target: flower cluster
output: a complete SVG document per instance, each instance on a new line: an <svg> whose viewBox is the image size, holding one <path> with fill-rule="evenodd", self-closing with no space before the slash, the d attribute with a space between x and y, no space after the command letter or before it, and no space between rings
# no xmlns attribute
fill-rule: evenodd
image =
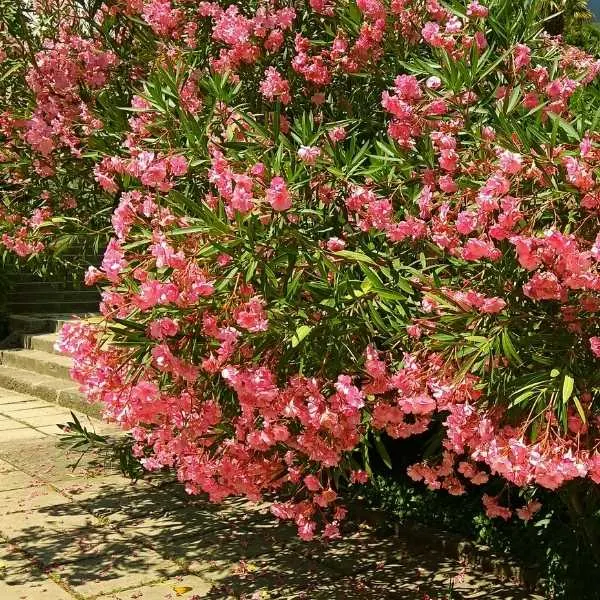
<svg viewBox="0 0 600 600"><path fill-rule="evenodd" d="M1 160L10 166L2 187L15 202L1 213L2 245L23 257L43 249L38 233L67 211L100 197L107 242L100 265L86 271L86 283L102 286L102 325L70 324L64 328L58 348L74 357L73 377L91 401L102 403L107 417L133 432L136 453L147 470L173 469L190 493L206 493L215 502L235 494L254 499L275 493L274 515L296 522L301 538L338 537L344 516L343 489L369 481L375 453L390 439L414 438L434 451L414 457L410 478L454 495L481 490L483 504L490 517L532 519L540 509L534 488L556 490L576 479L600 484L600 378L594 365L600 354L600 229L600 139L593 120L593 88L600 61L539 31L512 5L489 25L496 3L457 2L453 10L435 1L205 2L195 5L177 0L130 0L102 8L96 16L98 27L60 26L29 61L22 88L30 93L27 110L0 115ZM25 211L14 208L24 189L37 204ZM117 55L124 39L134 51L132 58ZM526 500L515 504L515 487Z"/></svg>
<svg viewBox="0 0 600 600"><path fill-rule="evenodd" d="M110 72L115 66L118 59L113 52L104 50L99 42L85 39L78 36L65 34L56 41L48 40L44 49L36 55L34 64L27 75L27 83L35 95L36 108L30 119L26 122L24 136L29 145L47 159L58 146L68 147L71 152L79 152L80 139L74 128L81 127L85 133L102 127L102 123L90 113L88 106L81 98L80 87L85 86L92 90L100 89L105 83Z"/></svg>

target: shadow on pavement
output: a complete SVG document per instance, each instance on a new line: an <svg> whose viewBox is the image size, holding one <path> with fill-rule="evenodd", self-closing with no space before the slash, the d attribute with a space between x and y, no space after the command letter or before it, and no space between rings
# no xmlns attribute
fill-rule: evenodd
<svg viewBox="0 0 600 600"><path fill-rule="evenodd" d="M443 556L436 548L414 550L403 537L378 539L369 531L357 532L347 538L327 544L300 542L293 527L277 523L263 505L262 510L239 500L216 506L203 500L182 498L180 486L173 484L157 488L144 482L132 485L117 477L87 480L81 487L63 487L73 500L38 509L39 516L48 522L43 526L25 527L12 541L33 556L42 567L55 569L68 584L77 589L91 580L105 582L113 578L119 585L133 573L149 573L157 578L172 575L171 562L162 563L162 557L176 562L178 566L213 582L213 588L206 597L213 600L228 598L304 598L315 600L359 598L370 599L421 599L428 593L432 599L449 597L448 592L454 585L455 598L484 598L502 600L521 600L532 597L512 584L502 582L490 574L466 570L456 561ZM91 514L96 516L89 521L81 521Z"/></svg>

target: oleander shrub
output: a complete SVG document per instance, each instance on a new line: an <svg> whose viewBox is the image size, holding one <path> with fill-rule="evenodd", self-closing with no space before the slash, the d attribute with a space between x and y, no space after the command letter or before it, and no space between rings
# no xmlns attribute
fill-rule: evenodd
<svg viewBox="0 0 600 600"><path fill-rule="evenodd" d="M6 269L21 267L51 275L56 272L73 273L80 279L93 258L104 250L110 236L110 217L115 206L114 199L104 193L93 178L93 169L103 154L115 152L123 142L116 133L127 127L127 115L118 108L130 104L132 78L140 61L148 57L132 42L137 25L125 27L119 22L100 24L100 4L58 1L0 0L0 263Z"/></svg>
<svg viewBox="0 0 600 600"><path fill-rule="evenodd" d="M344 515L343 490L369 481L373 459L391 464L388 439L418 439L408 472L412 479L454 495L479 493L490 518L530 520L540 508L537 489L564 492L575 515L582 511L581 494L595 494L600 475L598 395L600 343L599 139L600 103L595 83L600 61L544 32L537 2L404 0L192 2L162 0L46 1L3 15L2 118L2 244L7 251L34 258L74 237L100 244L111 228L101 267L88 269L86 282L104 286L101 323L65 326L58 346L75 358L73 376L91 401L103 402L106 417L131 430L136 454L147 470L173 469L191 494L205 492L216 502L233 495L276 497L273 514L296 522L301 538L337 537Z"/></svg>

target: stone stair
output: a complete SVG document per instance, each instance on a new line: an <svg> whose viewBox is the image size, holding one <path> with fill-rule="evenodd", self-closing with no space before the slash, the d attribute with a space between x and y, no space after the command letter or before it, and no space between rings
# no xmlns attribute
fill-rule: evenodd
<svg viewBox="0 0 600 600"><path fill-rule="evenodd" d="M69 373L72 363L71 359L56 352L53 346L58 337L58 332L64 323L74 317L60 314L53 315L43 314L41 315L10 315L9 320L10 335L8 348L0 350L0 388L28 394L64 407L75 409L93 416L100 416L100 407L88 403L70 378Z"/></svg>
<svg viewBox="0 0 600 600"><path fill-rule="evenodd" d="M58 313L75 314L97 312L101 295L97 289L84 287L75 280L71 280L65 275L60 276L56 275L52 278L42 279L37 275L21 271L22 272L7 274L8 286L5 301L7 313L20 314Z"/></svg>

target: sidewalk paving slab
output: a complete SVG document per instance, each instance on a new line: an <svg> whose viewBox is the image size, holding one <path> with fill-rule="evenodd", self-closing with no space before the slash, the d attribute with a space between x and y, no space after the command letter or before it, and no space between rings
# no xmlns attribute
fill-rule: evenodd
<svg viewBox="0 0 600 600"><path fill-rule="evenodd" d="M21 554L6 542L0 542L0 599L5 600L74 600L74 597L43 574L30 559Z"/></svg>
<svg viewBox="0 0 600 600"><path fill-rule="evenodd" d="M85 481L88 477L92 477L96 474L105 472L102 462L92 453L82 457L80 453L72 451L65 447L57 446L55 438L42 437L31 441L25 445L17 445L10 447L0 447L0 458L14 467L28 473L35 474L46 482L79 481Z"/></svg>
<svg viewBox="0 0 600 600"><path fill-rule="evenodd" d="M0 492L10 491L20 489L33 489L43 485L43 482L39 479L18 470L13 470L0 474Z"/></svg>
<svg viewBox="0 0 600 600"><path fill-rule="evenodd" d="M18 429L27 426L17 422L13 419L5 416L0 416L0 432L2 431L14 429Z"/></svg>
<svg viewBox="0 0 600 600"><path fill-rule="evenodd" d="M46 433L27 426L22 426L20 427L0 432L0 454L4 448L10 447L14 447L19 444L29 441L43 439L49 437Z"/></svg>
<svg viewBox="0 0 600 600"><path fill-rule="evenodd" d="M20 398L11 398L10 401L0 404L0 414L10 416L18 413L30 411L38 409L41 410L45 410L49 408L54 408L56 405L47 402L36 398L18 397Z"/></svg>
<svg viewBox="0 0 600 600"><path fill-rule="evenodd" d="M0 579L0 597L3 600L76 600L76 597L66 591L50 579L40 576L40 578L36 578L21 584L10 584Z"/></svg>
<svg viewBox="0 0 600 600"><path fill-rule="evenodd" d="M168 579L159 583L111 593L97 597L98 600L175 600L178 598L185 600L191 597L200 598L204 598L208 595L212 588L213 584L193 575L186 575Z"/></svg>
<svg viewBox="0 0 600 600"><path fill-rule="evenodd" d="M22 512L36 512L48 507L67 501L66 497L56 491L48 485L43 485L33 488L20 488L8 491L0 492L0 517L8 514ZM15 519L20 518L15 516Z"/></svg>
<svg viewBox="0 0 600 600"><path fill-rule="evenodd" d="M124 589L139 587L171 578L183 572L178 565L171 561L163 559L158 553L140 546L129 545L121 548L110 548L98 557L66 563L52 570L52 574L59 577L74 593L87 598L107 594Z"/></svg>
<svg viewBox="0 0 600 600"><path fill-rule="evenodd" d="M415 548L405 540L392 538L379 539L368 529L329 544L300 542L293 526L277 523L265 504L256 506L243 500L231 500L217 506L200 497L189 498L178 484L156 478L133 484L101 463L94 455L87 455L73 468L80 456L57 446L59 430L53 422L72 420L69 411L27 396L0 390L0 539L0 600L286 600L421 600L426 592L435 600L446 594L452 581L463 600L485 597L491 600L533 600L537 597L486 573L466 569L457 561L445 555L443 547ZM82 423L101 432L116 432L115 428L82 416ZM2 578L2 548L9 558Z"/></svg>
<svg viewBox="0 0 600 600"><path fill-rule="evenodd" d="M13 465L5 461L0 459L0 474L4 474L13 471L17 470L16 469Z"/></svg>

